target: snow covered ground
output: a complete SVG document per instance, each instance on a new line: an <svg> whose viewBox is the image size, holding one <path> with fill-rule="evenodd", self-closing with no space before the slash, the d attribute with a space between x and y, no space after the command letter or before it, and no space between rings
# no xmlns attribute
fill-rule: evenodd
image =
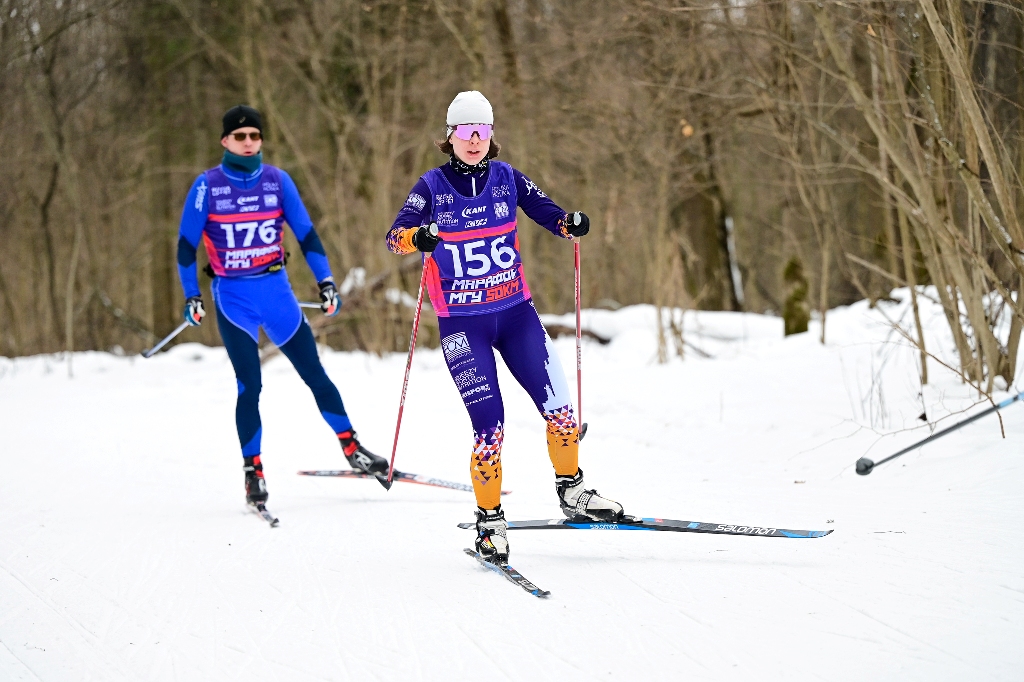
<svg viewBox="0 0 1024 682"><path fill-rule="evenodd" d="M780 318L722 313L685 314L686 341L705 352L658 365L651 307L584 312L584 325L614 339L607 347L588 341L584 350L584 418L591 426L580 457L588 483L640 516L836 531L825 539L801 540L626 532L511 532L512 564L553 595L546 601L531 597L462 554L473 534L455 527L473 516L471 494L400 484L387 493L374 481L299 478L297 469L342 467L343 459L311 396L283 357L264 367L264 460L276 530L245 511L233 413L235 385L224 350L187 343L149 361L100 353L76 354L73 380L59 357L0 360L0 680L775 680L1020 680L1024 666L1024 407L1005 410L1005 440L994 415L860 478L852 464L865 455L877 460L984 406L952 373L931 362L932 382L919 397L915 354L892 331L885 318L911 323L905 305L860 303L828 314L828 345L817 343L818 330L784 340ZM469 422L437 350L416 353L397 465L401 469L468 483ZM558 517L541 421L507 372L501 377L508 414L504 465L507 515L513 519ZM324 359L367 446L389 455L405 357L325 352ZM946 358L952 347L938 309L925 309L929 348ZM555 341L573 382L574 340Z"/></svg>

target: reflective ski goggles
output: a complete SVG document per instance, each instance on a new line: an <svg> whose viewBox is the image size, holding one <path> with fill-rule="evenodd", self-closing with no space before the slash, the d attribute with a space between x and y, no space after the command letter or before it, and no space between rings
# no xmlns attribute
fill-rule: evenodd
<svg viewBox="0 0 1024 682"><path fill-rule="evenodd" d="M449 136L453 133L459 138L465 141L471 140L474 132L478 134L480 140L484 141L488 140L491 136L493 126L489 124L460 124L455 126L449 126Z"/></svg>

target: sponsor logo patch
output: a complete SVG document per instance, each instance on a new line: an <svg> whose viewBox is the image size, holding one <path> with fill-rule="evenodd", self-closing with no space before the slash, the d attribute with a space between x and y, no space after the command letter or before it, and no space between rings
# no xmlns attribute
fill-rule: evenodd
<svg viewBox="0 0 1024 682"><path fill-rule="evenodd" d="M198 210L202 210L202 206L204 201L207 188L205 181L202 181L197 189L197 194L195 204L195 208L198 212Z"/></svg>
<svg viewBox="0 0 1024 682"><path fill-rule="evenodd" d="M459 225L458 220L452 211L438 213L436 221L439 226L446 227L455 227Z"/></svg>
<svg viewBox="0 0 1024 682"><path fill-rule="evenodd" d="M277 182L262 182L262 188L264 192L280 192L280 184Z"/></svg>
<svg viewBox="0 0 1024 682"><path fill-rule="evenodd" d="M483 385L461 392L461 397L465 398L478 393L486 392L490 391L489 384L483 384Z"/></svg>
<svg viewBox="0 0 1024 682"><path fill-rule="evenodd" d="M511 196L510 186L506 185L500 185L492 188L492 195L495 199L499 199Z"/></svg>
<svg viewBox="0 0 1024 682"><path fill-rule="evenodd" d="M477 206L475 207L468 207L463 210L461 215L465 218L469 218L473 215L479 214L485 212L486 208L485 206Z"/></svg>
<svg viewBox="0 0 1024 682"><path fill-rule="evenodd" d="M265 206L270 207L274 207L278 206L278 199L277 195L273 194L269 194L263 196Z"/></svg>
<svg viewBox="0 0 1024 682"><path fill-rule="evenodd" d="M536 191L538 196L544 199L546 196L534 182L528 178L524 178L525 185L527 189L527 194L530 195L534 191Z"/></svg>
<svg viewBox="0 0 1024 682"><path fill-rule="evenodd" d="M406 200L406 205L414 208L418 211L422 211L426 203L426 199L422 196L416 193L411 193Z"/></svg>
<svg viewBox="0 0 1024 682"><path fill-rule="evenodd" d="M484 226L486 225L488 221L486 217L481 219L467 221L465 225L466 228L470 228Z"/></svg>
<svg viewBox="0 0 1024 682"><path fill-rule="evenodd" d="M218 196L225 196L231 194L231 186L220 186L218 187L211 187L211 195L215 197Z"/></svg>
<svg viewBox="0 0 1024 682"><path fill-rule="evenodd" d="M507 218L509 215L509 208L506 202L498 202L494 204L495 218L500 219Z"/></svg>
<svg viewBox="0 0 1024 682"><path fill-rule="evenodd" d="M456 333L445 337L440 341L447 361L450 362L464 355L471 353L471 348L465 333L461 332Z"/></svg>
<svg viewBox="0 0 1024 682"><path fill-rule="evenodd" d="M216 210L221 211L234 210L234 202L230 199L218 199L215 203Z"/></svg>
<svg viewBox="0 0 1024 682"><path fill-rule="evenodd" d="M461 372L454 376L454 380L458 389L462 390L470 386L486 381L485 379L477 376L477 370L474 366Z"/></svg>
<svg viewBox="0 0 1024 682"><path fill-rule="evenodd" d="M454 195L449 193L450 194L443 194L435 195L434 200L435 205L438 206L449 205L454 203Z"/></svg>

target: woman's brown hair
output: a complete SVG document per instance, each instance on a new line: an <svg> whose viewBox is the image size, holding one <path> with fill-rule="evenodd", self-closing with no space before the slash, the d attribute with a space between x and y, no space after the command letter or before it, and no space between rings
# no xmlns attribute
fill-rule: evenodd
<svg viewBox="0 0 1024 682"><path fill-rule="evenodd" d="M490 141L489 148L485 158L490 159L496 158L500 154L501 145L491 136ZM453 145L446 139L442 140L435 140L434 143L437 148L443 153L450 156L454 153Z"/></svg>

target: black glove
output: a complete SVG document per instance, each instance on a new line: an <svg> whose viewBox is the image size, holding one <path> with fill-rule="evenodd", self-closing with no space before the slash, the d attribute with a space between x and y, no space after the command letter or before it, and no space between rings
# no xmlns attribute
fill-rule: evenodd
<svg viewBox="0 0 1024 682"><path fill-rule="evenodd" d="M576 212L567 215L566 220L566 231L572 236L576 238L584 236L589 233L590 227L590 221L588 216L582 212Z"/></svg>
<svg viewBox="0 0 1024 682"><path fill-rule="evenodd" d="M339 312L342 305L342 300L337 290L333 279L326 279L318 283L320 292L321 308L325 315L329 317L334 317Z"/></svg>
<svg viewBox="0 0 1024 682"><path fill-rule="evenodd" d="M412 242L415 247L422 252L433 252L442 240L438 235L438 229L436 223L432 223L428 226L421 226L413 236Z"/></svg>
<svg viewBox="0 0 1024 682"><path fill-rule="evenodd" d="M202 318L206 315L201 297L191 297L186 300L184 311L184 320L191 326L200 326L202 322Z"/></svg>

